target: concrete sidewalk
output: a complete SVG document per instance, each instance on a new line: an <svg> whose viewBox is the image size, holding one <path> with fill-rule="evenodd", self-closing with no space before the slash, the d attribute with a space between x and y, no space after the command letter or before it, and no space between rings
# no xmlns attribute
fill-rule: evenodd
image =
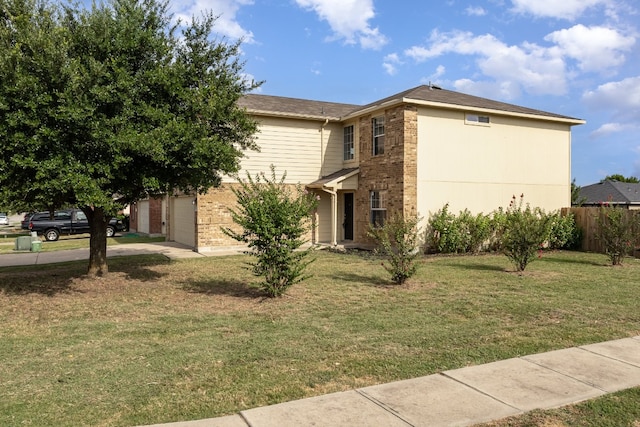
<svg viewBox="0 0 640 427"><path fill-rule="evenodd" d="M153 427L232 427L366 426L370 427L449 426L467 426L499 419L537 409L553 408L597 397L605 394L640 385L640 336L510 359L482 365L447 371L429 376L246 410L236 415L202 420L153 425Z"/></svg>
<svg viewBox="0 0 640 427"><path fill-rule="evenodd" d="M194 251L190 248L174 242L157 242L153 243L137 243L107 246L107 257L152 254L162 254L172 259L195 258L204 257L205 255ZM81 249L63 250L47 252L19 252L4 254L0 254L0 267L35 265L85 260L89 260L89 248ZM211 255L225 255L232 254L232 252L212 252Z"/></svg>

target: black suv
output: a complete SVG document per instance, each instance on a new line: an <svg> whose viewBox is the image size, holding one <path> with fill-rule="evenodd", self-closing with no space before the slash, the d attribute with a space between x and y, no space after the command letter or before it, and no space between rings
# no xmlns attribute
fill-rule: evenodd
<svg viewBox="0 0 640 427"><path fill-rule="evenodd" d="M32 215L29 221L29 230L34 231L39 235L43 235L47 241L56 241L61 234L81 234L90 232L89 224L86 215L79 209L68 209L64 210L55 211L52 220L49 212L39 212ZM117 231L123 231L125 227L122 221L113 217L107 226L106 233L108 237L112 237Z"/></svg>

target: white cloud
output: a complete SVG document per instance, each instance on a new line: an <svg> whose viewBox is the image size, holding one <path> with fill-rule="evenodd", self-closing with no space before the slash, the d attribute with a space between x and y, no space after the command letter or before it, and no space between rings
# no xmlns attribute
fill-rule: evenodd
<svg viewBox="0 0 640 427"><path fill-rule="evenodd" d="M179 0L171 3L176 19L180 19L184 22L190 22L193 17L199 18L204 11L211 11L215 16L219 16L214 25L214 31L221 35L234 39L243 39L245 43L251 43L255 42L253 33L243 28L236 20L236 14L241 7L254 4L253 0L203 0L187 1Z"/></svg>
<svg viewBox="0 0 640 427"><path fill-rule="evenodd" d="M388 75L393 75L397 74L397 65L401 65L402 63L397 53L393 53L385 56L383 60L383 67Z"/></svg>
<svg viewBox="0 0 640 427"><path fill-rule="evenodd" d="M538 17L564 19L572 21L584 13L587 9L599 6L604 6L608 9L613 7L610 0L512 0L513 8L514 13L529 14Z"/></svg>
<svg viewBox="0 0 640 427"><path fill-rule="evenodd" d="M428 77L432 80L435 80L445 74L446 70L446 69L443 65L439 65L436 69L435 73Z"/></svg>
<svg viewBox="0 0 640 427"><path fill-rule="evenodd" d="M581 71L601 71L615 67L623 63L625 59L623 52L631 50L635 42L635 38L631 36L625 36L615 29L599 26L588 27L579 24L570 28L553 32L546 36L545 40L556 43L563 53L577 61Z"/></svg>
<svg viewBox="0 0 640 427"><path fill-rule="evenodd" d="M422 62L449 53L478 56L477 63L483 74L494 79L502 84L502 91L507 90L510 98L519 94L519 87L524 88L527 92L537 94L564 94L567 90L566 86L565 65L560 50L556 48L546 48L530 43L524 43L519 46L510 46L506 44L489 34L476 36L469 32L461 32L441 33L434 31L429 38L429 47L415 46L406 50L405 54L418 62Z"/></svg>
<svg viewBox="0 0 640 427"><path fill-rule="evenodd" d="M604 110L608 112L619 121L630 123L638 123L640 120L640 76L635 77L631 77L615 82L611 82L598 86L598 88L592 91L588 91L583 94L582 98L587 105L595 109Z"/></svg>
<svg viewBox="0 0 640 427"><path fill-rule="evenodd" d="M627 132L632 131L636 132L639 128L638 123L638 117L640 117L640 76L636 76L613 82L609 82L599 86L595 90L585 92L582 98L586 105L594 109L605 111L612 120L602 126L592 133L592 137L598 137L610 134L616 132Z"/></svg>
<svg viewBox="0 0 640 427"><path fill-rule="evenodd" d="M350 44L358 44L365 49L379 49L388 42L387 38L381 33L378 28L371 28L369 21L375 17L373 4L373 0L295 0L298 5L303 8L314 11L322 20L326 20L334 33L330 40L344 39L345 43Z"/></svg>
<svg viewBox="0 0 640 427"><path fill-rule="evenodd" d="M480 6L468 6L465 10L465 14L472 16L482 16L486 15L486 13L485 9Z"/></svg>
<svg viewBox="0 0 640 427"><path fill-rule="evenodd" d="M460 79L453 82L453 86L457 91L474 95L493 99L498 98L508 100L516 99L521 93L519 86L509 81L504 81L500 83L496 82L482 81L475 81L468 79Z"/></svg>
<svg viewBox="0 0 640 427"><path fill-rule="evenodd" d="M595 131L591 132L590 136L594 138L604 137L610 135L614 133L618 133L626 131L631 129L632 127L631 125L618 123L607 123L602 125Z"/></svg>
<svg viewBox="0 0 640 427"><path fill-rule="evenodd" d="M588 91L583 94L583 99L589 106L600 109L613 110L623 115L630 114L637 117L640 112L640 76L626 78L620 81L610 82L601 85L596 89L592 91Z"/></svg>
<svg viewBox="0 0 640 427"><path fill-rule="evenodd" d="M434 84L440 86L445 84L450 85L447 81L440 79L446 72L446 67L442 65L438 65L435 71L430 75L426 77L421 78L420 81L421 84Z"/></svg>

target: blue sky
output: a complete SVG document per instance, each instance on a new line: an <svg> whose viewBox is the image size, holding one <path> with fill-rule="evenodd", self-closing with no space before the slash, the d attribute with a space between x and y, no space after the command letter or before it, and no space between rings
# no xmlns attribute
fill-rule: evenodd
<svg viewBox="0 0 640 427"><path fill-rule="evenodd" d="M489 0L485 1L361 0L182 0L170 2L174 15L188 18L206 9L219 16L215 30L230 40L243 39L242 51L246 72L255 79L266 81L259 91L264 94L358 104L365 104L413 87L431 82L449 89L587 120L585 125L573 127L572 144L572 175L579 185L588 185L614 173L640 177L640 12L638 0Z"/></svg>

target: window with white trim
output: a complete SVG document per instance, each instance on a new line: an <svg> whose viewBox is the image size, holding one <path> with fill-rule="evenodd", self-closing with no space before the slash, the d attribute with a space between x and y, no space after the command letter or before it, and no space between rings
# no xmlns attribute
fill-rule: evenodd
<svg viewBox="0 0 640 427"><path fill-rule="evenodd" d="M373 156L384 154L385 130L385 121L384 116L380 116L372 119L372 137L373 147L372 154Z"/></svg>
<svg viewBox="0 0 640 427"><path fill-rule="evenodd" d="M387 209L387 204L386 200L387 196L387 190L374 190L370 192L370 221L373 226L377 227L381 227L385 224Z"/></svg>
<svg viewBox="0 0 640 427"><path fill-rule="evenodd" d="M347 161L349 160L353 160L355 156L354 137L354 127L355 126L352 125L344 127L344 136L343 140L344 150L344 155L343 160Z"/></svg>
<svg viewBox="0 0 640 427"><path fill-rule="evenodd" d="M486 126L490 125L490 117L488 116L479 115L475 114L466 114L465 117L465 123L467 124L478 125L482 125Z"/></svg>

